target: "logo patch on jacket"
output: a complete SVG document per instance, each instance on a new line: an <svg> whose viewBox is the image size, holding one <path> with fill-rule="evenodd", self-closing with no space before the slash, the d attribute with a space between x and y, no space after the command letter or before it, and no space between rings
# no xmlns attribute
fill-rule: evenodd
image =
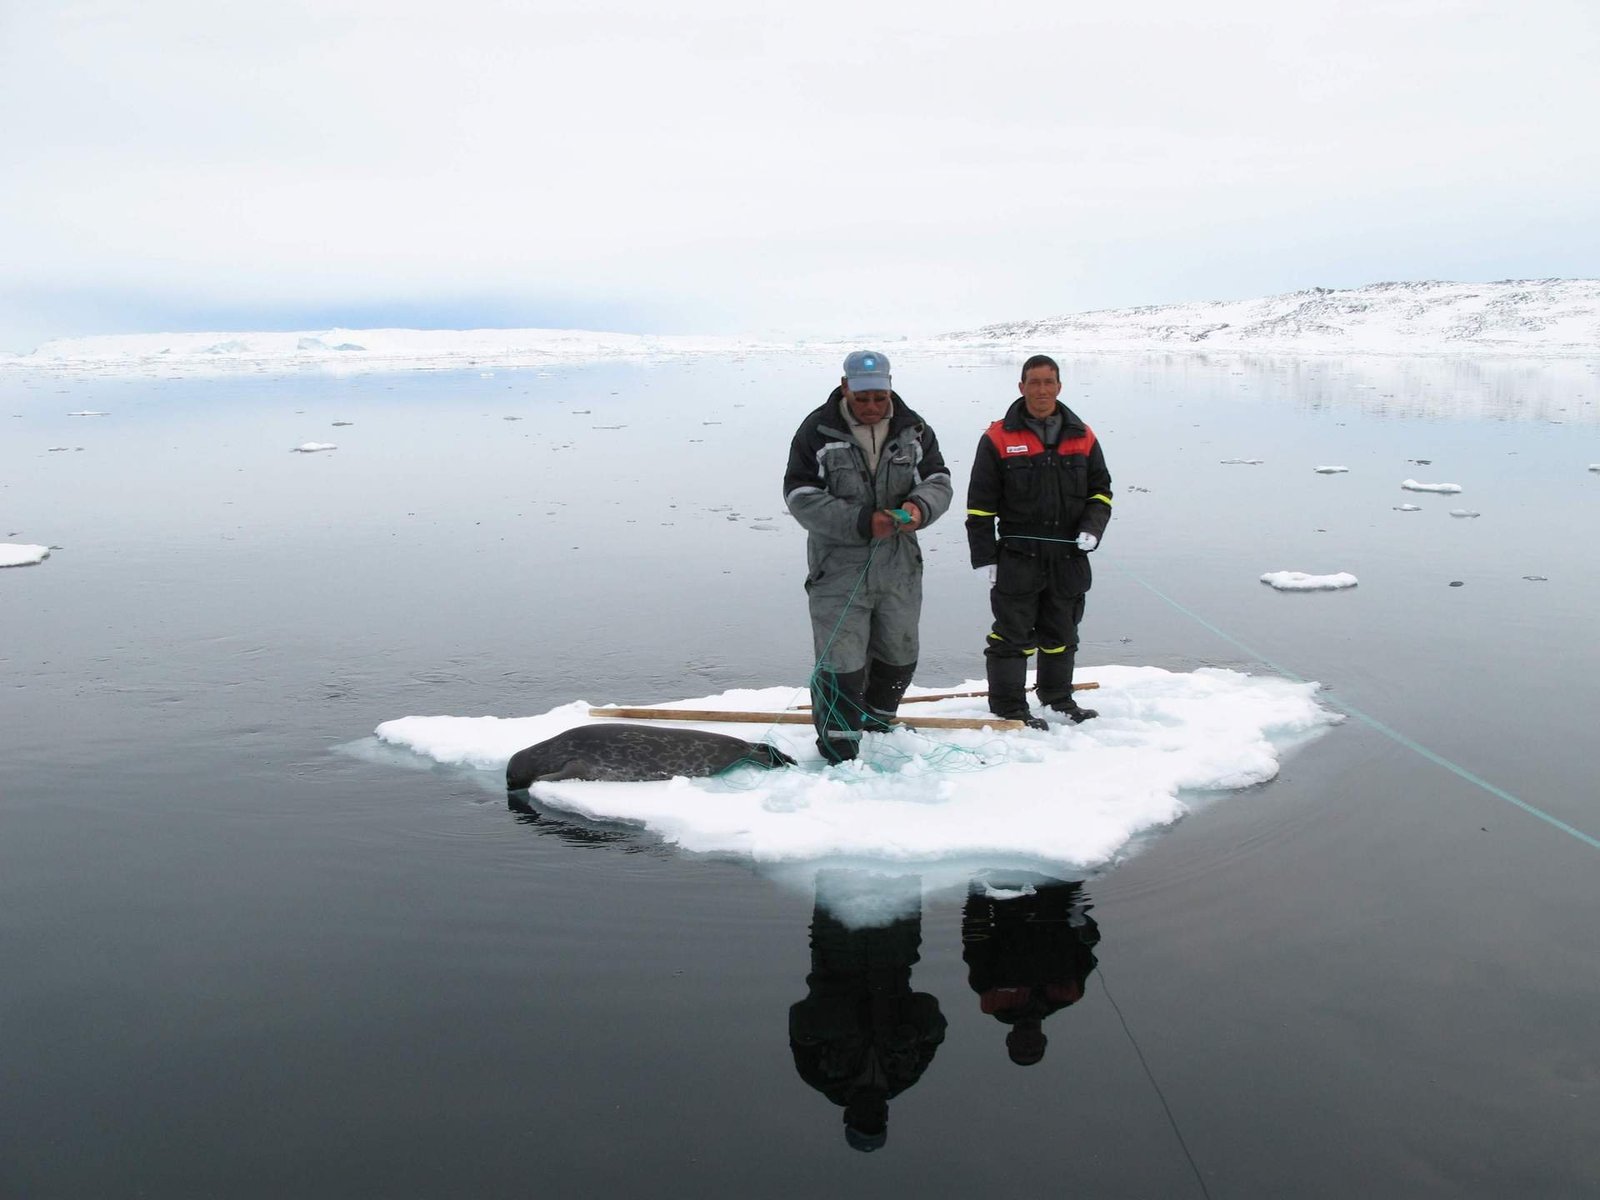
<svg viewBox="0 0 1600 1200"><path fill-rule="evenodd" d="M1018 454L1028 454L1030 447L1025 444L1016 444L1005 446L1005 453L1009 455Z"/></svg>

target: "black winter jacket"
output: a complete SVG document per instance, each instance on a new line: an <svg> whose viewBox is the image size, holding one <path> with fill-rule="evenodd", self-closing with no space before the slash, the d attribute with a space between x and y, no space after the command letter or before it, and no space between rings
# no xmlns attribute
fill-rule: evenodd
<svg viewBox="0 0 1600 1200"><path fill-rule="evenodd" d="M1046 446L1026 424L1026 401L1019 396L1002 419L993 423L979 442L970 479L966 523L971 563L976 569L997 562L999 539L1010 537L1037 539L1073 556L1082 554L1072 542L1083 531L1102 539L1111 514L1111 479L1101 447L1092 430L1064 404L1057 407L1063 419L1060 439L1055 446Z"/></svg>

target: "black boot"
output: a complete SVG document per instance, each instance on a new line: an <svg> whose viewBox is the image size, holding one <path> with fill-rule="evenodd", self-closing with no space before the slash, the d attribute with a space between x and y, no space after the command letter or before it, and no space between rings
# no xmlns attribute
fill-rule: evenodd
<svg viewBox="0 0 1600 1200"><path fill-rule="evenodd" d="M899 704L914 675L916 664L892 665L874 659L870 664L864 696L863 730L879 732L886 731L892 727Z"/></svg>
<svg viewBox="0 0 1600 1200"><path fill-rule="evenodd" d="M1099 716L1097 710L1079 706L1075 700L1072 688L1075 669L1075 649L1067 649L1055 654L1040 653L1037 687L1040 702L1052 710L1065 716L1075 724Z"/></svg>
<svg viewBox="0 0 1600 1200"><path fill-rule="evenodd" d="M826 762L835 763L852 760L857 757L863 716L863 693L866 677L866 668L846 673L839 673L820 665L813 674L812 689L813 723L818 733L817 742L818 748Z"/></svg>
<svg viewBox="0 0 1600 1200"><path fill-rule="evenodd" d="M1048 729L1047 723L1030 712L1025 697L1027 670L1026 657L986 654L986 668L988 683L988 696L991 712L1003 719L1023 721L1030 729Z"/></svg>

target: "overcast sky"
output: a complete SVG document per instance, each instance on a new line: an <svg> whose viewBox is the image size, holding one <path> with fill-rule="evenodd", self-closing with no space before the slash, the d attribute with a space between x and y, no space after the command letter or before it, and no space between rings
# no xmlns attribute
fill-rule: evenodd
<svg viewBox="0 0 1600 1200"><path fill-rule="evenodd" d="M0 0L0 351L80 333L397 326L562 326L640 331L893 336L1142 303L1229 298L1396 279L1600 276L1600 4L1592 0L1308 0L949 2L658 0L273 0Z"/></svg>

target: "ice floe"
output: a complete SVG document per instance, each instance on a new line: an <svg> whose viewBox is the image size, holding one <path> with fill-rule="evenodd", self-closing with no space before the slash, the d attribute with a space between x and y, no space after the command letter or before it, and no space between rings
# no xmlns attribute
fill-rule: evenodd
<svg viewBox="0 0 1600 1200"><path fill-rule="evenodd" d="M48 546L10 542L0 542L0 568L33 565L40 563L49 555L50 551Z"/></svg>
<svg viewBox="0 0 1600 1200"><path fill-rule="evenodd" d="M1319 575L1296 571L1277 571L1263 574L1259 580L1279 590L1290 591L1335 590L1357 586L1357 577L1347 572Z"/></svg>
<svg viewBox="0 0 1600 1200"><path fill-rule="evenodd" d="M1420 492L1426 492L1448 494L1458 493L1462 491L1461 485L1451 483L1422 483L1409 478L1400 483L1402 489Z"/></svg>
<svg viewBox="0 0 1600 1200"><path fill-rule="evenodd" d="M1100 718L1077 726L1051 714L1049 731L902 730L864 738L863 760L833 767L821 763L810 725L684 722L680 725L772 742L801 765L772 772L743 767L722 778L640 783L579 781L539 782L531 791L536 803L595 821L639 824L685 849L770 863L811 861L842 856L904 862L983 858L1044 860L1086 869L1115 860L1140 833L1177 821L1202 795L1260 784L1275 777L1283 751L1341 719L1316 703L1317 684L1208 668L1182 674L1154 667L1108 666L1078 672L1101 685L1091 696ZM380 724L375 737L437 762L481 770L487 787L502 787L505 762L519 749L595 719L581 700L529 718L411 716ZM804 688L772 687L669 702L664 708L777 712L807 700ZM982 697L907 704L901 716L988 716ZM913 688L912 693L983 690L981 679L941 689Z"/></svg>

